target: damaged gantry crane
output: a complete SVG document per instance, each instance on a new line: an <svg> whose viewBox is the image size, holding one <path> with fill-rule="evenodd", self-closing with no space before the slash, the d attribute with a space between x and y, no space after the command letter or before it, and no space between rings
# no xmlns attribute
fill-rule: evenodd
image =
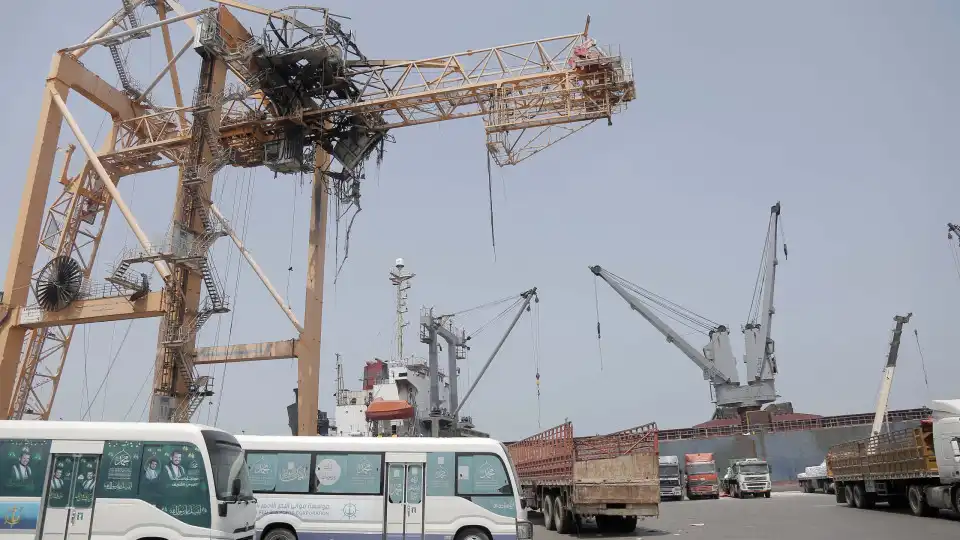
<svg viewBox="0 0 960 540"><path fill-rule="evenodd" d="M0 408L7 418L48 418L76 324L161 316L150 420L185 422L212 391L212 383L196 368L213 363L298 358L299 434L314 434L319 381L320 327L327 201L330 194L349 204L358 204L364 163L374 153L379 160L392 128L477 116L484 118L489 156L499 165L515 164L599 119L609 120L636 96L630 67L619 55L600 47L588 35L589 24L578 33L414 61L368 59L335 16L323 8L265 9L232 0L218 0L218 7L189 11L175 0L123 0L122 7L83 43L57 51L48 80L0 307ZM263 167L281 174L314 174L303 323L297 320L213 202L213 175L225 167ZM267 343L196 347L197 332L210 317L229 310L230 305L207 251L223 235L231 238L295 327L296 337ZM172 230L164 242L152 244L115 186L123 177L175 166L179 171ZM92 271L110 208L119 210L140 245L123 253L111 274L98 284ZM111 133L98 151L93 148L66 106L70 92L85 97L112 117ZM64 119L86 158L79 173L70 175L70 146L58 180L63 193L43 212ZM168 63L148 84L139 84L132 75L139 39L160 31ZM116 89L78 60L99 46L109 49L123 84ZM188 104L183 98L177 61L192 50L201 56L199 79ZM262 35L251 35L226 6L264 17ZM162 279L162 290L151 289L149 275L133 266L149 262ZM162 106L156 88L166 77L176 103ZM172 32L187 27L191 34L177 53L172 45ZM120 55L117 48L130 46L129 56Z"/></svg>

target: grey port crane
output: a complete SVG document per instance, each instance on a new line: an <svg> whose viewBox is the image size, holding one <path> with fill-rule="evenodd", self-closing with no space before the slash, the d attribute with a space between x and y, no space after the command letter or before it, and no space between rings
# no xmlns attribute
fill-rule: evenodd
<svg viewBox="0 0 960 540"><path fill-rule="evenodd" d="M468 436L472 434L472 421L468 418L458 416L461 410L510 335L524 312L529 311L531 301L539 302L537 288L534 287L506 300L514 299L514 303L505 310L502 315L516 305L517 309L511 322L486 360L476 378L468 389L462 400L458 400L457 388L458 384L457 360L465 358L469 336L454 327L451 320L453 315L434 316L432 308L425 308L421 314L421 341L428 344L428 365L430 384L430 432L433 437L448 436ZM449 410L442 410L440 406L438 342L438 337L444 339L448 344Z"/></svg>
<svg viewBox="0 0 960 540"><path fill-rule="evenodd" d="M728 327L689 312L679 314L686 322L699 325L708 335L710 342L700 351L692 345L658 316L655 308L646 302L671 311L686 311L675 304L620 277L599 266L589 267L593 274L603 280L637 312L666 337L667 341L678 348L703 371L705 380L710 381L718 411L724 409L755 410L776 400L775 378L777 371L771 328L773 314L774 286L778 264L777 251L778 228L781 208L779 202L771 207L759 278L754 295L756 310L750 309L756 316L743 327L745 343L746 385L741 384L730 344ZM763 293L758 301L757 290Z"/></svg>

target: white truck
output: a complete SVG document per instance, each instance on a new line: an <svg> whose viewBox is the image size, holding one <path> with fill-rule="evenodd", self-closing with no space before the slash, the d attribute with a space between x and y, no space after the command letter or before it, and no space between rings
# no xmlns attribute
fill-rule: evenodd
<svg viewBox="0 0 960 540"><path fill-rule="evenodd" d="M960 511L960 399L932 401L933 419L922 421L919 427L905 429L833 446L829 451L826 460L828 469L836 484L836 501L862 509L871 508L878 502L885 502L892 506L908 506L913 514L919 516L934 516L942 509Z"/></svg>
<svg viewBox="0 0 960 540"><path fill-rule="evenodd" d="M828 493L834 493L834 483L832 478L828 475L826 461L825 459L821 464L816 466L806 467L804 473L799 473L797 477L799 486L802 492L807 493L813 493L817 492Z"/></svg>
<svg viewBox="0 0 960 540"><path fill-rule="evenodd" d="M730 496L737 498L744 498L748 496L762 496L767 498L771 496L772 485L769 466L766 461L756 458L741 458L732 460L723 481L723 489Z"/></svg>
<svg viewBox="0 0 960 540"><path fill-rule="evenodd" d="M683 500L683 487L681 484L681 476L678 456L659 456L659 488L661 500L672 499L679 500Z"/></svg>

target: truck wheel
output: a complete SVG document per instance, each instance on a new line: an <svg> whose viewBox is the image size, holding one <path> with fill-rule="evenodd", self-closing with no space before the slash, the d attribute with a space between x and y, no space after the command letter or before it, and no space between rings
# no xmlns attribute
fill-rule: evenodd
<svg viewBox="0 0 960 540"><path fill-rule="evenodd" d="M770 498L771 496L771 492L764 492L763 496L765 497L763 498Z"/></svg>
<svg viewBox="0 0 960 540"><path fill-rule="evenodd" d="M553 500L554 522L556 527L556 531L560 534L567 534L570 532L572 523L572 513L565 509L560 495L557 495Z"/></svg>
<svg viewBox="0 0 960 540"><path fill-rule="evenodd" d="M835 486L834 492L835 496L835 501L839 504L843 504L847 502L846 494L843 486Z"/></svg>
<svg viewBox="0 0 960 540"><path fill-rule="evenodd" d="M845 499L847 506L852 508L855 507L854 495L852 486L848 483L844 488Z"/></svg>
<svg viewBox="0 0 960 540"><path fill-rule="evenodd" d="M597 515L595 518L596 524L599 532L604 533L611 531L612 527L611 528L612 523L611 516L601 515Z"/></svg>
<svg viewBox="0 0 960 540"><path fill-rule="evenodd" d="M634 516L622 516L620 519L619 528L619 532L624 533L633 533L636 529L638 517Z"/></svg>
<svg viewBox="0 0 960 540"><path fill-rule="evenodd" d="M548 494L543 494L542 509L544 520L544 527L548 530L555 530L555 511L553 507L553 498Z"/></svg>
<svg viewBox="0 0 960 540"><path fill-rule="evenodd" d="M864 486L858 482L853 488L853 493L855 506L859 509L868 509L873 508L875 502L874 495L866 492Z"/></svg>
<svg viewBox="0 0 960 540"><path fill-rule="evenodd" d="M959 513L960 513L960 487L956 488L955 487L953 501L954 510Z"/></svg>
<svg viewBox="0 0 960 540"><path fill-rule="evenodd" d="M919 485L915 484L909 487L908 492L908 500L911 511L915 516L930 517L934 516L938 514L938 510L929 506L925 498L923 487Z"/></svg>

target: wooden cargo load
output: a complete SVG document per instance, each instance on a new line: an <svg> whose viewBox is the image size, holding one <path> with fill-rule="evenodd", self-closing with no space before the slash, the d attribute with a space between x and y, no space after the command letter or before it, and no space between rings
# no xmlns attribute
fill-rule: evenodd
<svg viewBox="0 0 960 540"><path fill-rule="evenodd" d="M939 476L934 451L932 423L924 420L919 427L896 431L836 445L830 448L826 459L828 474L836 481L885 480L932 477Z"/></svg>
<svg viewBox="0 0 960 540"><path fill-rule="evenodd" d="M568 422L507 446L521 482L524 486L563 486L569 489L572 504L592 508L659 504L659 451L656 424L652 423L606 435L574 438L572 422Z"/></svg>

